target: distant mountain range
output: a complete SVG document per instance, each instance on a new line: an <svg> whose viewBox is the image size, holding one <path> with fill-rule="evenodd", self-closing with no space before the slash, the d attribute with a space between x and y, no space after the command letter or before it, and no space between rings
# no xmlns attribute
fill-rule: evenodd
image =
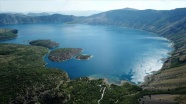
<svg viewBox="0 0 186 104"><path fill-rule="evenodd" d="M127 27L131 28L140 29L155 33L159 34L168 38L172 40L177 41L174 35L180 35L180 37L186 37L186 8L178 8L180 9L170 10L141 10L125 9L113 10L97 14L85 18L80 22L90 24L92 24L113 25ZM181 41L180 38L179 41Z"/></svg>
<svg viewBox="0 0 186 104"><path fill-rule="evenodd" d="M67 11L55 12L57 13L67 15L81 16L89 16L95 14L103 12L101 11L92 10L88 10L86 11ZM53 14L55 14L54 12Z"/></svg>
<svg viewBox="0 0 186 104"><path fill-rule="evenodd" d="M28 16L34 16L32 17L37 16L49 16L50 14L46 12L38 13L34 13L31 12L26 14Z"/></svg>
<svg viewBox="0 0 186 104"><path fill-rule="evenodd" d="M130 8L125 8L123 9L113 10L96 14L90 16L84 17L80 17L71 15L67 15L55 14L51 15L47 13L30 13L26 15L22 14L14 14L6 13L0 14L0 24L11 24L32 23L76 23L106 25L111 25L127 27L131 28L140 29L159 34L168 38L172 40L182 42L182 38L177 39L177 37L186 37L186 8L180 8L172 10L149 10L151 9L145 10L138 10ZM175 34L178 36L171 36Z"/></svg>
<svg viewBox="0 0 186 104"><path fill-rule="evenodd" d="M18 14L2 13L4 14L0 14L0 24L15 24L30 23L63 23L70 22L74 20L75 16L69 15L54 14L52 15L45 15L39 16L39 14L30 14L26 15L22 14Z"/></svg>

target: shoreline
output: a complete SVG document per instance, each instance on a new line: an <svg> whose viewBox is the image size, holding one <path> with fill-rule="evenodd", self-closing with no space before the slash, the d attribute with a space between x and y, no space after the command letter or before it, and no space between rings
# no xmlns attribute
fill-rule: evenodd
<svg viewBox="0 0 186 104"><path fill-rule="evenodd" d="M170 47L174 50L169 51L171 52L165 53L169 56L168 57L163 59L165 60L163 63L162 61L162 65L160 69L156 71L152 71L151 74L149 74L145 76L144 77L144 82L142 82L139 84L134 84L138 86L146 85L145 84L150 82L148 81L147 80L147 79L152 77L154 75L161 71L162 71L163 67L165 64L165 63L168 59L172 57L173 52L176 50L175 47L175 43L171 40L166 37L159 35L156 33L141 29L134 28L122 26L116 25L104 25L107 26L116 26L120 27L125 28L136 30L147 32L151 34L155 35L159 37L165 38L169 43L170 41L170 46L168 47ZM131 83L130 81L124 80L125 81ZM122 80L121 81L122 83Z"/></svg>
<svg viewBox="0 0 186 104"><path fill-rule="evenodd" d="M45 60L46 55L48 55L51 51L51 50L47 48L48 52L43 56L43 61L45 62L44 67L48 68L45 66L48 64Z"/></svg>
<svg viewBox="0 0 186 104"><path fill-rule="evenodd" d="M146 77L150 76L148 75L152 76L158 72L161 71L164 65L166 60L171 57L172 57L172 54L175 49L174 45L176 44L171 40L167 39L169 38L164 37L152 32L150 32L146 30L132 28L128 27L118 26L119 27L127 28L135 30L144 31L150 33L159 37L165 38L166 40L170 42L170 48L171 46L172 48L174 49L166 54L171 55L166 58L164 58L165 61L163 63L161 67L158 71L154 72L152 71L151 73L153 74L149 74L145 76L144 77L144 82L139 83L141 84L135 84L137 85L141 85L146 82L145 79L146 81ZM47 63L48 65L47 61L44 60L44 58L45 58L47 54L49 54L51 50L49 48L48 51L49 49L48 53L46 53L43 57L44 63L45 61L44 67L46 67ZM131 83L131 81L123 80L119 81L122 82L120 84L116 84L116 85L120 85L124 82L128 82ZM74 56L69 59L67 60L59 61L62 62L67 61L74 58ZM86 60L88 60L94 56L92 54L91 57L88 59ZM116 26L114 25L109 25L110 26ZM105 81L109 83L106 79ZM105 25L105 26L109 26L107 25ZM19 36L20 35L16 36L19 37ZM82 52L84 49L81 51ZM76 59L79 60L81 59ZM115 83L110 83L113 84ZM105 79L104 77L103 79Z"/></svg>
<svg viewBox="0 0 186 104"><path fill-rule="evenodd" d="M81 52L85 49L79 48L82 50L80 52L70 57L69 59L61 60L58 59L58 61L52 60L48 57L49 60L53 62L62 62L70 60L74 58L75 58L75 56L81 53L83 53ZM54 51L60 49L66 49L64 48L57 48L53 50L50 51ZM73 49L73 48L72 47L72 49ZM49 53L50 53L50 52L49 51ZM48 56L49 56L49 55L48 54Z"/></svg>
<svg viewBox="0 0 186 104"><path fill-rule="evenodd" d="M109 86L113 84L114 85L121 86L125 83L128 83L132 85L136 85L139 86L139 84L136 84L131 82L127 80L121 80L119 84L114 83L110 83L107 78L97 78L89 76L88 79L91 80L95 80L102 79L105 84L109 85Z"/></svg>

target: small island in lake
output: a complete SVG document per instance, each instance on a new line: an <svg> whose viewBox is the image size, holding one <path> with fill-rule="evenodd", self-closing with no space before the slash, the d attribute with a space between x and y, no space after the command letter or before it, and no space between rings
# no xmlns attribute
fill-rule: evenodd
<svg viewBox="0 0 186 104"><path fill-rule="evenodd" d="M91 58L93 56L91 55L84 54L80 54L78 55L74 58L81 60L87 60Z"/></svg>
<svg viewBox="0 0 186 104"><path fill-rule="evenodd" d="M17 37L18 35L17 36L18 30L16 29L10 29L0 28L0 40L4 40L13 39Z"/></svg>
<svg viewBox="0 0 186 104"><path fill-rule="evenodd" d="M79 48L61 48L54 50L49 53L48 57L51 61L58 62L59 62L71 59L71 58L80 53L83 49Z"/></svg>
<svg viewBox="0 0 186 104"><path fill-rule="evenodd" d="M59 43L57 43L53 41L49 40L51 39L47 39L45 40L34 40L29 42L30 45L42 46L48 48L55 48L59 46Z"/></svg>

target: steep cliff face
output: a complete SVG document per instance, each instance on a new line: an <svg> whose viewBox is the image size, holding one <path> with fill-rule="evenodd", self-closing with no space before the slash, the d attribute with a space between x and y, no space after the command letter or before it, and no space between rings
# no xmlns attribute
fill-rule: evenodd
<svg viewBox="0 0 186 104"><path fill-rule="evenodd" d="M15 14L0 14L0 24L14 24L29 23L61 23L73 21L74 17L75 16L66 15L56 14L45 16L34 16L36 17L32 16L23 15Z"/></svg>

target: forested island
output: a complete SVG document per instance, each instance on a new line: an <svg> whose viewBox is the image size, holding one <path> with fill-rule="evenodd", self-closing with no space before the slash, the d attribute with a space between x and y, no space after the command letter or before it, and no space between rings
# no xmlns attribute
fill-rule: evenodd
<svg viewBox="0 0 186 104"><path fill-rule="evenodd" d="M79 48L61 48L54 50L49 53L48 58L53 61L58 62L68 60L74 56L75 55L79 54L83 49Z"/></svg>
<svg viewBox="0 0 186 104"><path fill-rule="evenodd" d="M1 19L0 24L8 24L31 23L62 23L64 22L93 24L110 25L127 27L136 29L140 29L155 33L161 36L163 36L174 42L174 46L175 50L171 53L171 57L166 60L162 69L155 74L147 77L145 83L140 86L127 83L125 83L120 86L111 84L112 85L107 84L103 79L93 80L89 80L87 77L74 80L70 80L65 72L57 69L47 68L43 66L45 63L42 58L48 51L46 48L39 46L30 46L11 44L0 44L0 78L1 76L0 85L0 101L2 104L13 103L46 103L50 104L63 103L73 104L75 103L80 104L85 104L89 103L94 104L99 102L101 104L115 103L122 104L136 104L140 103L142 104L148 102L147 100L153 99L156 95L160 97L153 100L153 102L164 103L177 103L184 104L186 97L186 25L186 8L180 8L180 9L160 11L152 10L124 10L126 9L113 10L106 12L97 14L87 17L80 17L57 15L30 17L11 14L0 14ZM54 55L54 60L58 61L58 54ZM167 94L163 97L169 97L169 99L163 98L161 94ZM66 55L68 59L72 55ZM105 96L101 99L102 93ZM11 38L1 38L4 39L13 39ZM59 60L67 60L62 58ZM80 50L74 53L79 53Z"/></svg>
<svg viewBox="0 0 186 104"><path fill-rule="evenodd" d="M90 55L79 54L81 53L83 49L79 48L58 48L60 49L53 50L49 53L48 57L51 61L58 62L65 61L70 59L74 57L74 55L76 59L83 60L87 60L92 56Z"/></svg>
<svg viewBox="0 0 186 104"><path fill-rule="evenodd" d="M55 48L59 46L59 43L57 43L53 41L49 40L51 39L47 39L45 40L34 40L29 42L30 45L42 46L48 48Z"/></svg>
<svg viewBox="0 0 186 104"><path fill-rule="evenodd" d="M65 61L70 59L75 56L76 59L83 60L88 60L91 56L92 55L79 54L81 53L83 49L79 48L61 48L53 50L49 53L48 57L51 61L58 62ZM37 46L41 46L51 49L51 48L55 48L59 46L59 43L57 43L53 41L49 40L51 39L47 39L45 40L34 40L29 42L30 45Z"/></svg>

